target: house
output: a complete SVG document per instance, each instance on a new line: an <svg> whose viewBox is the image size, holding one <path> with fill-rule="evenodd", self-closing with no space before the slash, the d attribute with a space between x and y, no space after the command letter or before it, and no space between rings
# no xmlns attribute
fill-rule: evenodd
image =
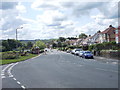
<svg viewBox="0 0 120 90"><path fill-rule="evenodd" d="M116 27L115 34L115 39L116 43L120 43L120 25L117 29Z"/></svg>
<svg viewBox="0 0 120 90"><path fill-rule="evenodd" d="M108 28L100 33L99 36L99 43L108 42L115 41L115 32L116 28L111 25L110 24L109 28Z"/></svg>
<svg viewBox="0 0 120 90"><path fill-rule="evenodd" d="M83 46L87 45L91 45L91 35L89 35L86 39L82 40L82 45L85 45Z"/></svg>
<svg viewBox="0 0 120 90"><path fill-rule="evenodd" d="M95 44L100 43L100 37L101 31L99 29L99 31L92 36L91 36L90 40L90 44Z"/></svg>

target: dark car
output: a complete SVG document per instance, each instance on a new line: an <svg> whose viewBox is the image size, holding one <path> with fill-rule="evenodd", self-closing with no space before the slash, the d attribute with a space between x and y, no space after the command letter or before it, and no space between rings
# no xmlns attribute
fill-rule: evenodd
<svg viewBox="0 0 120 90"><path fill-rule="evenodd" d="M83 55L82 53L82 58L89 58L93 59L94 58L92 52L88 51L84 51Z"/></svg>

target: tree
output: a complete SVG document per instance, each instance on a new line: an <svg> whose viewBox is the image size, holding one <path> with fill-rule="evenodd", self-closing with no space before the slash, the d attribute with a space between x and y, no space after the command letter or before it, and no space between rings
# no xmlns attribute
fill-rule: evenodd
<svg viewBox="0 0 120 90"><path fill-rule="evenodd" d="M16 48L22 47L22 43L21 42L17 40L17 41L13 39L9 39L7 40L3 40L2 43L2 47L3 47L2 51L11 51Z"/></svg>
<svg viewBox="0 0 120 90"><path fill-rule="evenodd" d="M26 44L27 49L31 49L33 47L33 43L31 42L27 42L27 46Z"/></svg>
<svg viewBox="0 0 120 90"><path fill-rule="evenodd" d="M58 44L54 43L52 45L53 48L57 47L57 45Z"/></svg>
<svg viewBox="0 0 120 90"><path fill-rule="evenodd" d="M57 46L59 47L62 47L62 43L60 42L59 41Z"/></svg>
<svg viewBox="0 0 120 90"><path fill-rule="evenodd" d="M82 33L79 35L80 40L81 39L84 39L88 37L86 34Z"/></svg>
<svg viewBox="0 0 120 90"><path fill-rule="evenodd" d="M61 42L65 42L63 41L67 40L63 37L59 37L59 41Z"/></svg>
<svg viewBox="0 0 120 90"><path fill-rule="evenodd" d="M44 42L40 41L36 41L36 42L33 47L38 47L40 49L44 49L46 46Z"/></svg>

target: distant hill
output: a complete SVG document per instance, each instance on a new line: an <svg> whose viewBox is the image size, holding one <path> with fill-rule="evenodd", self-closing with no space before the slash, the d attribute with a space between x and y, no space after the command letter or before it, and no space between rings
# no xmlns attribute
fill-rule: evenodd
<svg viewBox="0 0 120 90"><path fill-rule="evenodd" d="M34 43L37 41L35 40L19 40L23 43L31 42Z"/></svg>

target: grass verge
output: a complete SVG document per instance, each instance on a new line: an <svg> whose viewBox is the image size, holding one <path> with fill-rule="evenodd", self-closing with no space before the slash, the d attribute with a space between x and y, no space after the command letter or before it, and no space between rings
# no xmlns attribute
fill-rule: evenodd
<svg viewBox="0 0 120 90"><path fill-rule="evenodd" d="M37 56L37 54L30 54L26 56L20 56L20 58L16 59L8 59L0 60L0 65L8 64L17 62L26 60L31 58Z"/></svg>

